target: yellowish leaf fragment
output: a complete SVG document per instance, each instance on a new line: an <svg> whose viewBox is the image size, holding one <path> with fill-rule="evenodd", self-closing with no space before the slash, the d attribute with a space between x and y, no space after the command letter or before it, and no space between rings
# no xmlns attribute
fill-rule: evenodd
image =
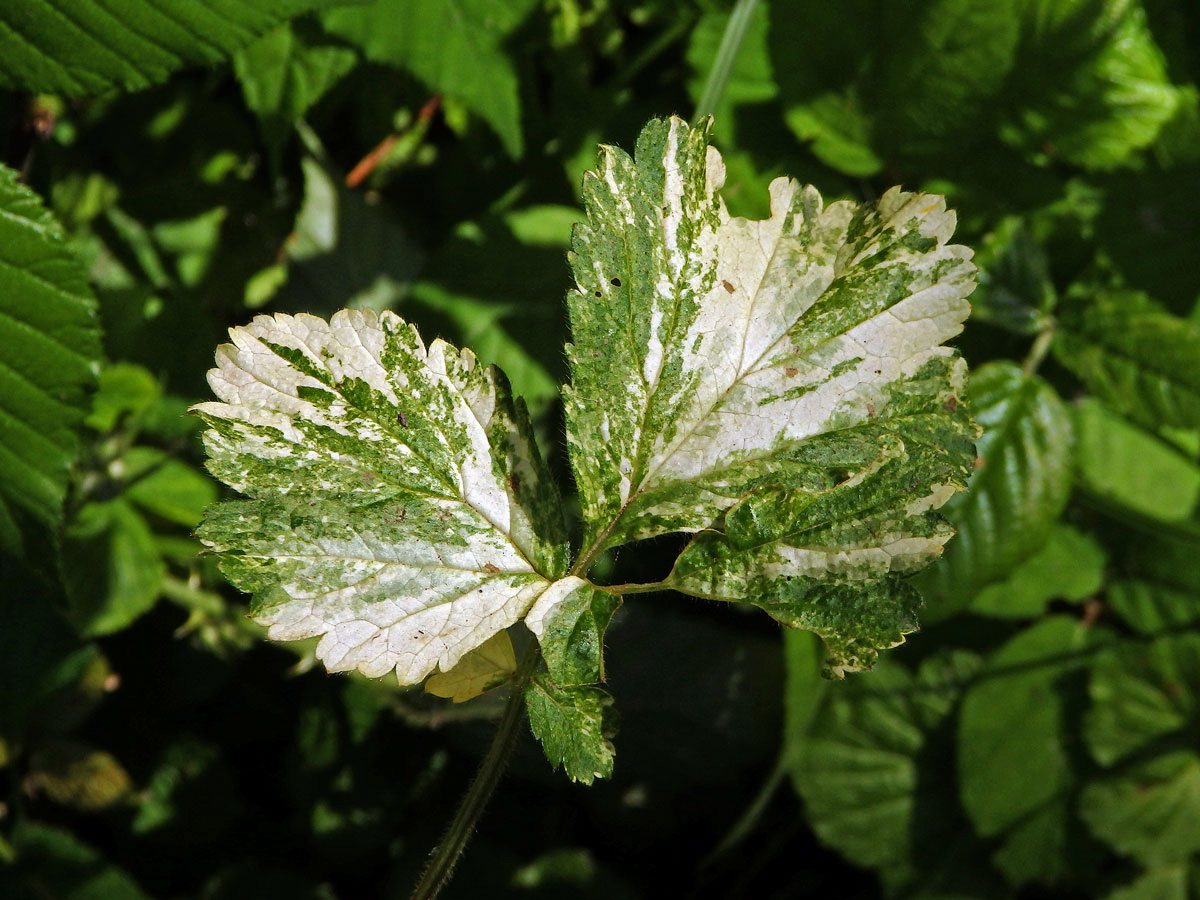
<svg viewBox="0 0 1200 900"><path fill-rule="evenodd" d="M518 668L513 646L507 632L501 630L478 647L466 654L450 671L433 675L425 682L425 690L432 695L450 699L457 704L478 696L509 681Z"/></svg>

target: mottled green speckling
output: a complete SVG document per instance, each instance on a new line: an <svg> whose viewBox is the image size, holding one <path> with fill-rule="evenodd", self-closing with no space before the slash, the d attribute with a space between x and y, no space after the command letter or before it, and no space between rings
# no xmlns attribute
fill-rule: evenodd
<svg viewBox="0 0 1200 900"><path fill-rule="evenodd" d="M525 698L531 729L542 744L548 760L556 767L560 765L573 781L590 784L598 777L610 777L613 770L614 749L611 740L616 730L616 719L611 696L601 688L590 686L560 686L544 674L535 679L527 690Z"/></svg>

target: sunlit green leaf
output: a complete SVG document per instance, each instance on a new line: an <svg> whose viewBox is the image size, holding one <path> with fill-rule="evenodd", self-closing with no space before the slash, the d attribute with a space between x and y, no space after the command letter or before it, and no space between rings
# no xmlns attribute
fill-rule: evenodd
<svg viewBox="0 0 1200 900"><path fill-rule="evenodd" d="M332 32L360 46L368 59L405 68L426 84L432 92L442 92L461 101L472 112L484 119L496 131L510 155L519 156L524 148L516 70L502 44L535 6L534 0L375 0L366 4L333 10L323 15L324 24Z"/></svg>
<svg viewBox="0 0 1200 900"><path fill-rule="evenodd" d="M64 565L69 615L81 633L92 635L108 634L124 628L152 607L158 597L165 568L151 531L143 516L124 498L86 504L69 525L63 544Z"/></svg>
<svg viewBox="0 0 1200 900"><path fill-rule="evenodd" d="M1068 525L1056 524L1046 539L1044 546L1018 566L1004 580L992 583L979 592L971 602L970 611L986 615L1007 618L1033 618L1043 613L1050 600L1057 599L1080 601L1096 594L1102 585L1106 559L1103 550L1094 540Z"/></svg>
<svg viewBox="0 0 1200 900"><path fill-rule="evenodd" d="M0 14L0 85L28 91L62 93L70 95L97 94L115 87L139 89L164 80L174 71L187 65L219 62L244 44L286 19L329 4L329 0L263 0L250 4L235 0L173 0L169 7L133 0L41 0L33 4L9 0Z"/></svg>
<svg viewBox="0 0 1200 900"><path fill-rule="evenodd" d="M1096 835L1119 851L1151 866L1185 861L1200 849L1200 756L1188 751L1175 751L1139 763L1108 778L1091 784L1081 793L1078 813Z"/></svg>
<svg viewBox="0 0 1200 900"><path fill-rule="evenodd" d="M358 57L352 49L321 41L307 30L286 24L274 29L240 50L233 58L233 66L240 82L247 106L258 116L268 145L279 148L295 122L355 65Z"/></svg>
<svg viewBox="0 0 1200 900"><path fill-rule="evenodd" d="M1088 298L1072 316L1064 317L1055 348L1059 360L1078 375L1089 390L1113 409L1148 427L1170 426L1188 428L1200 428L1200 324L1171 315L1149 301L1148 297L1130 291Z"/></svg>
<svg viewBox="0 0 1200 900"><path fill-rule="evenodd" d="M962 803L983 836L997 834L1059 798L1072 785L1074 777L1064 735L1064 707L1068 700L1059 683L1068 673L1084 664L1079 652L1086 645L1087 635L1072 619L1061 617L1048 618L1013 638L990 658L986 672L964 696L958 730L958 773Z"/></svg>
<svg viewBox="0 0 1200 900"><path fill-rule="evenodd" d="M831 686L811 726L788 751L788 771L805 804L807 815L819 837L856 864L881 869L889 882L901 884L921 881L936 856L951 865L937 864L938 876L953 882L966 875L968 882L986 883L990 876L963 838L971 833L948 785L937 773L945 772L947 747L935 734L956 705L962 690L981 666L978 656L961 651L927 660L915 675L888 659L868 676ZM808 703L802 694L789 694L788 703ZM956 853L961 867L952 864Z"/></svg>
<svg viewBox="0 0 1200 900"><path fill-rule="evenodd" d="M1106 501L1145 516L1170 522L1179 522L1189 518L1200 500L1200 466L1180 450L1137 426L1091 399L1078 403L1073 411L1077 435L1078 478L1084 487Z"/></svg>
<svg viewBox="0 0 1200 900"><path fill-rule="evenodd" d="M99 330L94 301L84 272L68 249L61 230L34 193L17 181L17 173L0 165L0 552L17 552L21 542L17 509L46 525L58 524L77 445L76 431L85 413L84 391L96 380L100 353Z"/></svg>
<svg viewBox="0 0 1200 900"><path fill-rule="evenodd" d="M1084 724L1084 736L1093 755L1102 765L1110 766L1158 739L1187 727L1195 715L1197 695L1200 690L1200 635L1193 633L1162 637L1148 644L1130 642L1102 651L1093 662L1089 691L1092 704Z"/></svg>

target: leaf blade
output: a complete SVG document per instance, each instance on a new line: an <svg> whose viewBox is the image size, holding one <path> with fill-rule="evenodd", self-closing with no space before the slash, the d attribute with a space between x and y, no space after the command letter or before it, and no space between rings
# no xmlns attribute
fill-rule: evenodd
<svg viewBox="0 0 1200 900"><path fill-rule="evenodd" d="M393 313L346 309L327 321L310 315L264 317L231 332L234 343L221 347L209 380L219 400L194 407L210 426L205 438L212 473L252 499L222 503L210 510L198 536L222 557L222 568L234 584L254 594L254 614L276 640L323 636L316 653L332 671L354 669L375 677L394 669L401 683L414 684L435 670L449 671L466 653L518 619L566 568L566 546L557 491L546 475L521 404L513 401L502 374L478 366L473 355L436 340L427 349L413 328Z"/></svg>
<svg viewBox="0 0 1200 900"><path fill-rule="evenodd" d="M954 358L940 343L957 334L970 309L965 298L974 285L969 249L947 243L955 221L940 198L890 191L873 207L823 203L815 190L781 178L772 183L772 218L758 222L729 218L718 195L725 174L719 154L707 147L707 132L676 119L653 121L642 131L634 157L603 146L598 169L584 178L588 221L576 229L571 259L578 287L568 296L574 342L568 349L573 382L565 394L570 451L590 527L584 544L598 549L669 531L699 531L756 486L782 480L777 459L821 432L888 417L891 383L912 378L929 362ZM949 366L946 396L962 373ZM617 407L610 392L616 383L626 388Z"/></svg>

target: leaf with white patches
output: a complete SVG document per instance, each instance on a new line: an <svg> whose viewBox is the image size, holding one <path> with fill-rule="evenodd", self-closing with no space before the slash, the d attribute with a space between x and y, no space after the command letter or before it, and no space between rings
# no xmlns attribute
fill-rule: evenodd
<svg viewBox="0 0 1200 900"><path fill-rule="evenodd" d="M948 243L956 221L941 197L890 190L874 204L824 203L815 189L784 178L771 183L771 218L759 222L729 216L718 193L725 175L720 155L707 145L707 130L672 119L653 121L641 132L634 159L616 148L602 147L597 171L587 174L584 189L588 220L576 229L571 260L578 288L568 296L574 343L568 350L573 374L565 404L572 462L580 485L590 551L673 531L697 531L717 525L722 514L759 486L778 483L816 496L833 488L847 473L837 457L845 444L855 444L855 457L873 459L892 435L916 431L922 441L945 434L955 441L970 431L965 418L952 416L966 368L943 342L958 334L967 315L975 271L968 248ZM941 400L950 416L912 407L913 395ZM929 490L962 487L962 476L956 475Z"/></svg>
<svg viewBox="0 0 1200 900"><path fill-rule="evenodd" d="M311 315L263 317L230 332L233 343L220 347L209 381L220 402L201 403L194 409L211 427L204 435L213 474L251 499L224 502L211 509L197 535L221 556L222 569L236 586L254 595L253 615L275 640L321 637L316 654L331 671L357 670L372 677L395 671L401 684L415 684L434 671L449 672L464 655L522 617L566 567L567 550L557 491L545 471L520 400L515 402L501 373L478 365L473 354L435 340L427 349L413 328L391 312L345 309L328 321Z"/></svg>
<svg viewBox="0 0 1200 900"><path fill-rule="evenodd" d="M585 556L628 541L671 532L698 532L666 583L688 594L757 604L787 624L817 631L829 644L834 674L871 665L879 648L895 645L914 627L919 596L902 578L935 560L952 531L934 511L966 483L974 457L975 428L963 406L967 366L943 343L961 331L975 274L969 248L948 243L956 221L941 197L890 190L873 204L824 203L815 189L784 178L771 183L771 218L754 221L729 216L719 195L725 173L719 154L707 144L707 132L675 118L646 125L633 156L602 147L597 170L584 178L588 221L576 229L571 260L578 288L569 297L574 344L569 349L573 382L566 392L568 439L585 518Z"/></svg>

